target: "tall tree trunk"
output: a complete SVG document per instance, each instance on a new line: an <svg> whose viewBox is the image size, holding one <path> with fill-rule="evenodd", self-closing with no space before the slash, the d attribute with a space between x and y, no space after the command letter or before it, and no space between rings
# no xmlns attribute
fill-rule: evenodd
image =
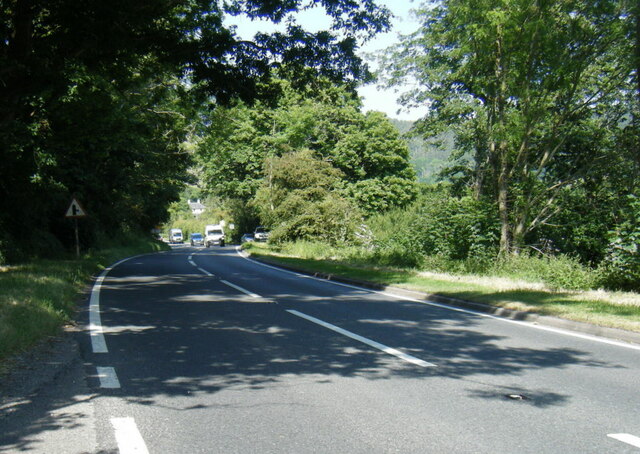
<svg viewBox="0 0 640 454"><path fill-rule="evenodd" d="M510 209L509 204L509 186L508 171L506 151L506 143L500 143L498 147L499 159L499 172L497 182L497 193L499 217L501 225L500 248L500 255L509 255L512 251L512 245L511 226L509 213Z"/></svg>
<svg viewBox="0 0 640 454"><path fill-rule="evenodd" d="M506 255L511 253L512 246L511 239L512 241L510 218L509 193L509 167L508 144L505 137L506 131L505 116L506 100L505 95L506 91L505 70L503 66L503 37L501 25L497 25L496 34L495 74L496 80L495 108L496 116L495 122L498 127L493 133L495 152L497 168L497 197L499 216L501 225L500 248L500 255ZM498 139L496 148L496 139Z"/></svg>
<svg viewBox="0 0 640 454"><path fill-rule="evenodd" d="M633 150L633 155L636 160L636 168L640 168L640 1L636 0L634 10L633 12L635 16L635 64L637 89L636 98L636 103L634 111L635 117L633 120L634 124L634 141L632 142Z"/></svg>
<svg viewBox="0 0 640 454"><path fill-rule="evenodd" d="M517 219L514 223L515 225L513 231L512 237L511 252L516 255L520 254L524 245L524 239L527 228L528 217L528 209L524 209L516 215Z"/></svg>

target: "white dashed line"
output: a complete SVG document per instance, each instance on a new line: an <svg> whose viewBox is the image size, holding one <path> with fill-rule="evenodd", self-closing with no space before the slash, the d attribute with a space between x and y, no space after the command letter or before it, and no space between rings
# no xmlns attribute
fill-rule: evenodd
<svg viewBox="0 0 640 454"><path fill-rule="evenodd" d="M116 373L114 367L97 367L97 375L100 381L100 387L103 388L116 389L121 387Z"/></svg>
<svg viewBox="0 0 640 454"><path fill-rule="evenodd" d="M196 266L197 269L208 276L213 276L215 275L211 273L204 269L200 267L198 267Z"/></svg>
<svg viewBox="0 0 640 454"><path fill-rule="evenodd" d="M144 441L137 427L134 419L130 417L126 417L122 418L111 418L111 423L115 430L115 436L120 454L148 454L148 450Z"/></svg>
<svg viewBox="0 0 640 454"><path fill-rule="evenodd" d="M208 271L198 266L193 260L193 254L190 254L188 258L189 263L202 273L210 277L212 277L215 275Z"/></svg>
<svg viewBox="0 0 640 454"><path fill-rule="evenodd" d="M224 284L233 288L245 294L254 298L261 298L261 296L247 290L241 287L229 282L225 280L220 280L220 282L224 283Z"/></svg>
<svg viewBox="0 0 640 454"><path fill-rule="evenodd" d="M425 361L402 352L398 350L377 342L351 332L306 314L293 310L287 310L287 312L312 322L350 338L358 341L389 354L397 357L403 360L421 367L436 367L436 365Z"/></svg>
<svg viewBox="0 0 640 454"><path fill-rule="evenodd" d="M634 436L630 434L621 433L619 434L608 434L607 436L609 437L638 448L640 448L640 438L636 436Z"/></svg>

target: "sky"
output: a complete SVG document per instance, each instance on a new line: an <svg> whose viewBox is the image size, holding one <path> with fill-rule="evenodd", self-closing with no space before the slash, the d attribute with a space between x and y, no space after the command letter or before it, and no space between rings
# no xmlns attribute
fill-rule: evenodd
<svg viewBox="0 0 640 454"><path fill-rule="evenodd" d="M398 34L404 35L414 32L418 27L418 22L410 15L410 10L419 6L418 2L410 0L377 0L378 4L385 6L396 16L392 21L392 27L391 31L377 36L371 41L365 44L361 51L361 56L384 49L398 42ZM374 110L383 112L392 118L415 121L425 115L427 109L418 109L414 108L408 111L395 102L399 95L392 89L384 89L378 88L375 83L358 89L358 93L363 101L363 111ZM366 58L372 69L376 69L375 63Z"/></svg>
<svg viewBox="0 0 640 454"><path fill-rule="evenodd" d="M383 49L398 42L398 34L407 34L416 30L418 23L411 17L410 10L417 7L420 3L413 0L377 0L378 5L386 6L396 17L392 21L392 31L377 36L363 46L359 53L369 64L372 69L376 69L375 62L366 55ZM393 89L380 89L375 83L358 89L359 94L363 102L363 111L375 110L383 112L392 118L415 121L425 115L426 109L412 109L408 111L396 103L398 95ZM329 22L321 9L315 9L299 14L298 21L302 27L310 31L316 31L328 28ZM266 32L278 28L274 25L266 22L253 22L234 18L232 24L236 25L238 34L244 38L250 38L258 31Z"/></svg>

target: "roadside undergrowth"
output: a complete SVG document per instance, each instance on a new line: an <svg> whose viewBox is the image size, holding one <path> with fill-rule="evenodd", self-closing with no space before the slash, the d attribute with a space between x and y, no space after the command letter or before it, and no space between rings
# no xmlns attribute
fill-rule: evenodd
<svg viewBox="0 0 640 454"><path fill-rule="evenodd" d="M640 294L633 292L594 290L577 290L558 286L556 280L550 284L531 278L531 273L514 271L513 277L506 276L504 270L496 275L475 274L459 272L446 272L421 268L380 266L370 261L354 259L354 255L344 255L337 250L306 245L278 247L261 244L251 244L246 247L251 254L308 271L314 271L391 286L491 305L497 307L546 315L608 327L640 332ZM540 260L533 264L540 268ZM519 259L522 263L527 264L525 260Z"/></svg>
<svg viewBox="0 0 640 454"><path fill-rule="evenodd" d="M11 355L24 351L46 338L58 334L63 326L73 323L76 314L79 297L96 273L120 259L142 253L158 251L168 247L154 240L129 237L124 244L117 244L110 245L101 250L92 251L79 259L37 260L15 265L5 265L0 268L0 367Z"/></svg>

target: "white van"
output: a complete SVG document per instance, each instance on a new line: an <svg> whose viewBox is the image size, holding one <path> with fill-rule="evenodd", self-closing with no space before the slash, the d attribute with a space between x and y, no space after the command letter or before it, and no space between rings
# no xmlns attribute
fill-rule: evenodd
<svg viewBox="0 0 640 454"><path fill-rule="evenodd" d="M221 247L225 245L225 237L224 230L222 226L218 224L214 225L205 225L205 244L207 248L213 245L217 245L221 246Z"/></svg>
<svg viewBox="0 0 640 454"><path fill-rule="evenodd" d="M175 228L170 230L169 239L169 243L173 244L174 243L183 243L183 237L182 230L180 229Z"/></svg>

